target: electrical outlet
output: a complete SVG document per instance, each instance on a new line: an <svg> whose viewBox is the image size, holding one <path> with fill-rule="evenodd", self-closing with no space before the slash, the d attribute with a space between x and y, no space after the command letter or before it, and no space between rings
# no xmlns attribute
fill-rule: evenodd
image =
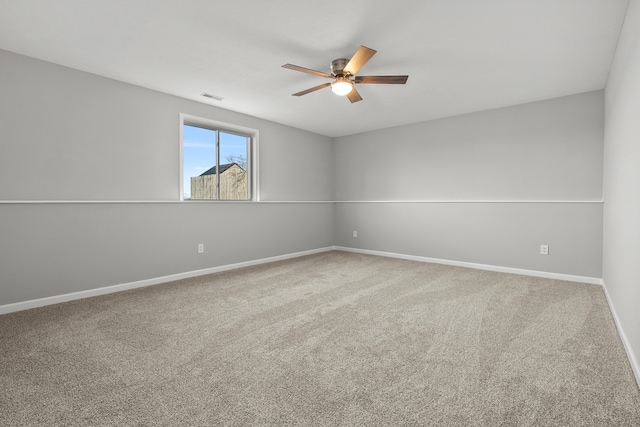
<svg viewBox="0 0 640 427"><path fill-rule="evenodd" d="M357 231L354 230L353 233L353 237L356 238L357 238Z"/></svg>
<svg viewBox="0 0 640 427"><path fill-rule="evenodd" d="M204 253L204 245L205 244L202 243L198 244L197 249L198 254L200 254Z"/></svg>
<svg viewBox="0 0 640 427"><path fill-rule="evenodd" d="M548 255L549 253L549 249L548 245L541 245L540 248L540 254L544 255Z"/></svg>

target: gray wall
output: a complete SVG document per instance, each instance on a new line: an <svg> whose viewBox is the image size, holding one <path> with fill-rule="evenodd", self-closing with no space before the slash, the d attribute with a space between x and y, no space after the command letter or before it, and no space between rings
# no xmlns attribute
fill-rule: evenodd
<svg viewBox="0 0 640 427"><path fill-rule="evenodd" d="M183 113L255 129L260 133L260 167L261 195L263 200L332 200L331 174L326 173L332 150L330 138L101 77L0 50L0 185L0 200L179 200L179 114Z"/></svg>
<svg viewBox="0 0 640 427"><path fill-rule="evenodd" d="M603 91L597 91L578 95L338 138L334 140L335 195L338 201L351 201L336 204L336 245L428 257L599 278L601 274L602 240L602 167L604 122ZM539 244L549 244L549 256L539 255ZM358 230L358 238L352 238L352 230Z"/></svg>
<svg viewBox="0 0 640 427"><path fill-rule="evenodd" d="M302 201L329 201L332 197L331 174L326 172L333 152L330 138L10 53L0 50L0 224L0 305L269 257L332 246L334 210L333 203L307 203ZM261 199L271 203L179 202L179 114L188 114L259 130L259 162ZM205 254L196 254L197 243L205 243Z"/></svg>
<svg viewBox="0 0 640 427"><path fill-rule="evenodd" d="M468 262L601 278L602 241L602 190L603 92L591 93L339 138L330 138L28 58L0 50L0 236L0 305L335 245ZM259 164L262 203L179 202L179 116L180 112L260 130ZM539 256L539 244L550 244L550 256ZM206 243L206 254L196 255L196 243Z"/></svg>
<svg viewBox="0 0 640 427"><path fill-rule="evenodd" d="M322 204L236 203L222 204L189 202L182 203L142 203L0 204L0 232L2 239L0 246L0 286L1 305L136 281L298 252L332 245L333 205L329 203ZM197 243L205 243L205 254L196 254Z"/></svg>
<svg viewBox="0 0 640 427"><path fill-rule="evenodd" d="M640 274L640 0L631 0L606 88L605 124L604 189L604 240L603 279L623 332L634 354L636 377L640 380Z"/></svg>

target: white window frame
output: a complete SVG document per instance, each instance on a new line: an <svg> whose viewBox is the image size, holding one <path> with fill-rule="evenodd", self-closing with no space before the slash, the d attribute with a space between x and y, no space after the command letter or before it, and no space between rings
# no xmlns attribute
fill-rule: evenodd
<svg viewBox="0 0 640 427"><path fill-rule="evenodd" d="M247 165L247 171L249 172L250 178L248 185L249 198L246 200L206 200L206 202L256 202L260 200L259 194L258 165L258 145L259 133L257 129L250 128L186 114L181 113L179 131L180 136L179 145L180 149L179 186L179 200L188 202L192 200L184 200L184 140L183 129L185 124L233 134L240 134L249 138L249 142ZM197 202L202 202L202 200L197 200Z"/></svg>

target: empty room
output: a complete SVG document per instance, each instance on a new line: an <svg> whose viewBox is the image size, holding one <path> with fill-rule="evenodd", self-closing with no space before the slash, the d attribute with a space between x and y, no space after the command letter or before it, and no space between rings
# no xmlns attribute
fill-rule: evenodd
<svg viewBox="0 0 640 427"><path fill-rule="evenodd" d="M640 0L465 0L312 2L284 0L156 1L7 0L0 3L0 426L283 426L640 426Z"/></svg>

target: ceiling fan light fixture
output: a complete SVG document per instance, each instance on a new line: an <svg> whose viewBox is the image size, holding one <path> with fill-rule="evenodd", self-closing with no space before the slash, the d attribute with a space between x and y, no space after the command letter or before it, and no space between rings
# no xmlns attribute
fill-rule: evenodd
<svg viewBox="0 0 640 427"><path fill-rule="evenodd" d="M339 77L331 84L331 88L334 93L340 96L345 96L350 93L353 89L353 85L352 81L345 77Z"/></svg>

